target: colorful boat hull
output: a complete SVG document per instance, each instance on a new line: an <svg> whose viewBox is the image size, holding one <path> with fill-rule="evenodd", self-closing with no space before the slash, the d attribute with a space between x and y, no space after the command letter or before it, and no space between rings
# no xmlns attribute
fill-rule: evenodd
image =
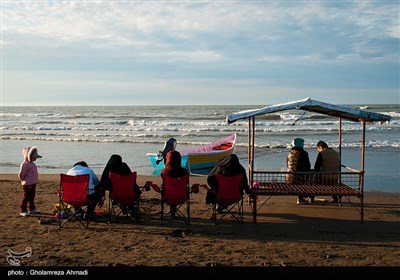
<svg viewBox="0 0 400 280"><path fill-rule="evenodd" d="M181 163L182 167L186 167L191 173L198 173L197 170L205 170L210 169L214 167L216 162L221 159L233 153L235 149L237 136L236 134L233 134L221 139L219 139L209 144L181 151L182 161ZM157 158L157 153L148 153L147 155L152 165L156 169L164 169L164 163L160 162L157 166L156 162Z"/></svg>
<svg viewBox="0 0 400 280"><path fill-rule="evenodd" d="M160 170L164 168L165 167L164 162L164 161L159 162L159 164L156 163L156 162L158 158L158 154L154 153L147 153L147 156L150 162L154 168L155 170L160 169ZM188 159L188 157L187 155L183 155L181 160L181 164L183 168L186 168Z"/></svg>

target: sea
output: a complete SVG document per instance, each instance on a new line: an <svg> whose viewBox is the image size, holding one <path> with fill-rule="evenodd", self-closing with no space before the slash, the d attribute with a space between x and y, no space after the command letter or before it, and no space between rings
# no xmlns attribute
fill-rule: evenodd
<svg viewBox="0 0 400 280"><path fill-rule="evenodd" d="M44 157L36 161L40 174L56 174L68 171L76 161L85 160L96 173L100 175L111 154L120 154L128 165L140 175L159 175L159 171L154 170L147 157L147 153L156 153L163 148L166 141L172 137L177 139L177 151L208 143L236 132L238 136L236 152L245 167L247 162L247 132L248 124L247 120L239 121L229 125L226 121L226 115L235 112L263 107L262 105L166 106L39 106L32 107L2 106L0 114L1 148L0 174L17 174L22 160L22 148L28 146L37 146L39 153ZM286 156L293 138L300 137L305 140L305 148L309 155L312 167L317 155L316 145L319 140L326 141L331 148L338 149L339 143L337 118L300 110L290 110L256 117L255 168L259 170L271 170L282 171L286 170ZM390 123L366 123L365 175L364 190L371 191L400 192L400 104L370 105L361 104L346 106L392 116ZM360 171L362 166L361 155L362 127L360 123L342 120L342 164Z"/></svg>

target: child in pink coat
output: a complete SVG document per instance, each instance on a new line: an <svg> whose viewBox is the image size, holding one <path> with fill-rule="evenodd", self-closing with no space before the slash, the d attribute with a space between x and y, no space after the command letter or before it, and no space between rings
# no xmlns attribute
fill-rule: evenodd
<svg viewBox="0 0 400 280"><path fill-rule="evenodd" d="M20 203L20 215L24 217L28 216L31 214L36 214L41 212L35 207L34 201L36 190L36 186L39 182L39 178L38 169L34 162L38 158L43 158L38 153L37 149L34 145L34 147L27 147L23 148L22 152L24 160L21 164L19 172L17 177L21 180L21 184L23 187L23 195L22 199ZM27 210L29 206L29 211Z"/></svg>

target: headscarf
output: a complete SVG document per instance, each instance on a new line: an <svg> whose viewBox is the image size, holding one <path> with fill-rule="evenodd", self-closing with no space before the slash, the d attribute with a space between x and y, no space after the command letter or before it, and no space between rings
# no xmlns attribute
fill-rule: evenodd
<svg viewBox="0 0 400 280"><path fill-rule="evenodd" d="M239 159L236 154L232 154L218 161L215 166L210 172L207 178L207 182L213 190L217 190L216 174L220 174L226 176L233 176L241 174L243 175L241 185L243 191L248 188L248 181L245 168L240 164Z"/></svg>
<svg viewBox="0 0 400 280"><path fill-rule="evenodd" d="M181 166L181 155L178 151L174 150L170 150L166 155L166 160L165 167L162 171L162 174L175 178L180 177L187 174L187 170Z"/></svg>
<svg viewBox="0 0 400 280"><path fill-rule="evenodd" d="M156 161L157 166L162 160L164 160L164 165L166 162L166 156L169 151L174 150L176 149L177 143L176 139L175 138L171 138L165 142L165 145L163 151L159 151L158 158Z"/></svg>
<svg viewBox="0 0 400 280"><path fill-rule="evenodd" d="M117 154L113 154L109 159L107 163L107 166L116 166L120 164L121 162L122 164L122 158L121 156Z"/></svg>
<svg viewBox="0 0 400 280"><path fill-rule="evenodd" d="M123 163L122 158L121 156L117 154L113 154L109 159L103 171L100 182L100 185L106 189L111 189L111 183L109 177L109 172L111 171L116 173L120 175L127 175L131 173L132 172L128 165L124 162Z"/></svg>
<svg viewBox="0 0 400 280"><path fill-rule="evenodd" d="M236 154L232 154L218 161L214 168L213 168L209 174L209 176L217 174L219 174L227 176L233 176L245 172L244 168L243 167L240 163L239 159Z"/></svg>

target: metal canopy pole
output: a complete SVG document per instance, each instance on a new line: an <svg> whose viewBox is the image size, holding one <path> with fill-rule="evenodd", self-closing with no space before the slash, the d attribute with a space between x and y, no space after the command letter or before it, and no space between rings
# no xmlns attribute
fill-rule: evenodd
<svg viewBox="0 0 400 280"><path fill-rule="evenodd" d="M251 144L250 146L251 140L251 118L248 118L248 166L247 166L249 177L249 183L252 183L251 170L250 163L251 165Z"/></svg>
<svg viewBox="0 0 400 280"><path fill-rule="evenodd" d="M255 130L255 126L254 121L255 123L255 117L249 117L248 122L248 171L249 183L252 187L253 181L254 159L254 154Z"/></svg>
<svg viewBox="0 0 400 280"><path fill-rule="evenodd" d="M366 126L365 121L362 121L362 128L363 126L362 133L362 159L361 166L361 170L364 174L365 168L365 130Z"/></svg>
<svg viewBox="0 0 400 280"><path fill-rule="evenodd" d="M253 179L254 166L255 148L255 118L253 115L252 120L252 140L251 147L252 145L251 154L251 168L252 172L251 179L251 183L253 184L254 177Z"/></svg>
<svg viewBox="0 0 400 280"><path fill-rule="evenodd" d="M249 186L252 186L253 180L251 163L252 161L252 145L251 147L252 139L252 126L251 119L249 116L248 121L248 163L247 168L248 178L248 182ZM251 199L252 198L248 197L247 203L250 207L251 205Z"/></svg>
<svg viewBox="0 0 400 280"><path fill-rule="evenodd" d="M339 147L338 150L339 148L340 163L339 168L341 172L342 158L342 119L343 118L339 117L339 129L338 134L339 140L338 138L339 143Z"/></svg>
<svg viewBox="0 0 400 280"><path fill-rule="evenodd" d="M250 187L252 187L254 182L254 164L255 144L255 116L249 118L249 142L248 144L250 148L249 149L249 171L250 183ZM257 197L258 196L254 195L251 199L253 203L252 206L253 218L253 222L256 223Z"/></svg>
<svg viewBox="0 0 400 280"><path fill-rule="evenodd" d="M360 199L361 203L361 223L363 223L364 210L363 208L364 200L364 196L363 192L364 184L365 164L365 135L366 123L363 119L362 121L362 148L361 155L362 153L361 164L361 169L362 175L360 185L360 191L361 195Z"/></svg>

